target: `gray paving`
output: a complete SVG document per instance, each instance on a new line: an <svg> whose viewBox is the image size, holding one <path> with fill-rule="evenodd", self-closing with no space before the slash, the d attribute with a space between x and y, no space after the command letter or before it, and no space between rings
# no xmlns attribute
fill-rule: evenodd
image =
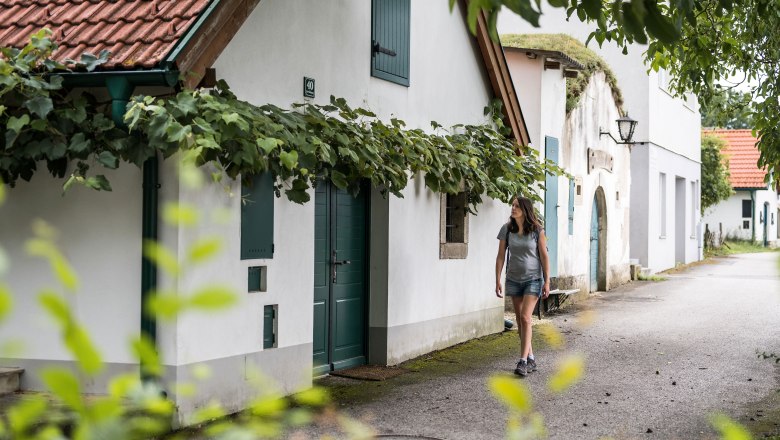
<svg viewBox="0 0 780 440"><path fill-rule="evenodd" d="M780 368L770 360L757 359L757 351L780 353L780 279L776 252L722 258L670 276L667 281L634 283L612 291L598 294L566 313L553 316L549 321L567 337L565 351L536 350L541 369L524 380L534 394L534 407L544 418L550 439L594 439L606 437L618 439L675 439L716 438L707 418L718 410L746 423L763 423L780 436L779 420L760 419L780 416L780 407L770 408L780 402ZM453 374L393 387L374 397L341 406L341 410L373 426L377 433L449 439L503 439L507 410L492 398L485 385L489 375L512 369L514 358L505 354ZM545 386L555 363L565 355L575 352L587 358L585 378L562 395L552 395ZM596 319L587 327L579 326L579 318L592 312ZM302 435L320 438L325 431L312 430Z"/></svg>

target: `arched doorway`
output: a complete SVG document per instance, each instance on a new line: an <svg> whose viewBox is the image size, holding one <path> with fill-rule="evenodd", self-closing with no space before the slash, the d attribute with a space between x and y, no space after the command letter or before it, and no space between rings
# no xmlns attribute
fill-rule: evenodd
<svg viewBox="0 0 780 440"><path fill-rule="evenodd" d="M589 272L589 284L591 292L607 290L607 269L606 265L607 245L607 228L606 201L604 191L602 187L598 187L593 198L590 235Z"/></svg>

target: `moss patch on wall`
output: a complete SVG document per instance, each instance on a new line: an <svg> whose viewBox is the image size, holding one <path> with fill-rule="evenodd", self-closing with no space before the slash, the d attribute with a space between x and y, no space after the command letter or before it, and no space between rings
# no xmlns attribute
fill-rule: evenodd
<svg viewBox="0 0 780 440"><path fill-rule="evenodd" d="M583 69L576 78L567 78L567 90L566 113L570 113L578 104L581 96L595 73L601 71L606 75L606 82L610 85L615 103L622 115L624 115L622 94L618 86L617 79L609 66L603 59L577 39L565 34L506 34L500 36L502 45L506 47L534 49L561 52L583 65Z"/></svg>

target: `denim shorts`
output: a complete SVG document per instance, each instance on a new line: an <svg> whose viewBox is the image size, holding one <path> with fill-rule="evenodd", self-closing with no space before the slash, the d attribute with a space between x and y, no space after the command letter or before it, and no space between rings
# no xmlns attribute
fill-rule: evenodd
<svg viewBox="0 0 780 440"><path fill-rule="evenodd" d="M514 281L507 278L505 284L505 294L508 296L518 296L527 295L541 297L542 293L543 283L541 278L520 282Z"/></svg>

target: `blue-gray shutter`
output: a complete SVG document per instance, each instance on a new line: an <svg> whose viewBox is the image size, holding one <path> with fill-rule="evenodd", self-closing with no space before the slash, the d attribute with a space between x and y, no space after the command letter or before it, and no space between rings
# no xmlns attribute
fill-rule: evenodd
<svg viewBox="0 0 780 440"><path fill-rule="evenodd" d="M273 257L274 192L273 187L273 177L269 172L251 177L251 185L242 184L241 229L241 259L269 259Z"/></svg>
<svg viewBox="0 0 780 440"><path fill-rule="evenodd" d="M569 179L569 188L568 211L568 231L569 235L573 235L574 231L574 209L575 187L575 183L574 179Z"/></svg>
<svg viewBox="0 0 780 440"><path fill-rule="evenodd" d="M372 76L400 84L409 87L410 53L410 0L372 0ZM393 51L397 54L393 56L375 50L377 45L383 48Z"/></svg>

